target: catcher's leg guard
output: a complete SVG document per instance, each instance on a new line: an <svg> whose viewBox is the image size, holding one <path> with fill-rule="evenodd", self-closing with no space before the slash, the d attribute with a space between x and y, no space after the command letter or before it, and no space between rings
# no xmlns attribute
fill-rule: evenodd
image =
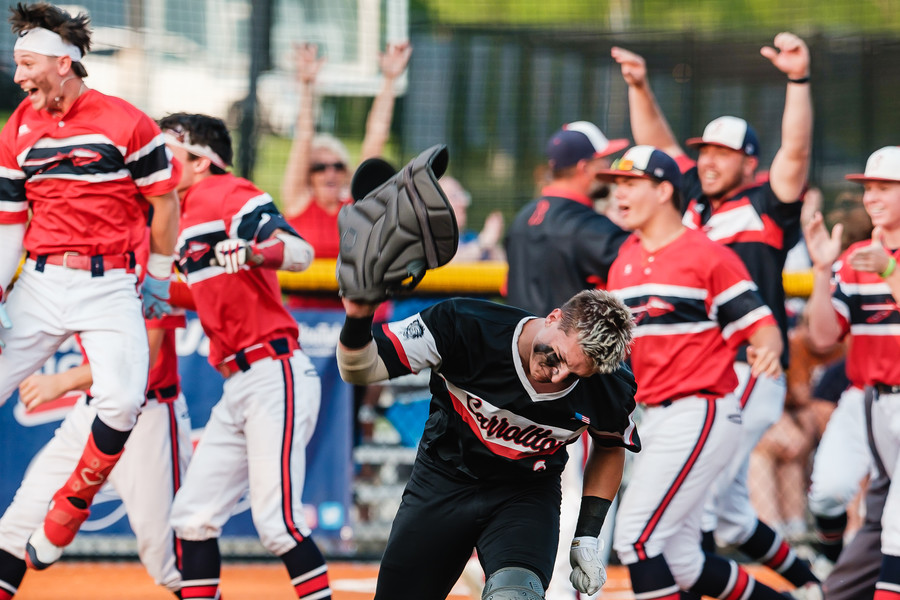
<svg viewBox="0 0 900 600"><path fill-rule="evenodd" d="M43 524L29 539L26 549L26 562L34 569L44 569L57 560L61 555L63 548L71 543L80 527L90 514L90 505L94 497L121 456L122 450L114 455L105 454L99 451L92 435L90 435L82 455L74 471L62 488L55 493Z"/></svg>
<svg viewBox="0 0 900 600"><path fill-rule="evenodd" d="M545 597L543 587L537 575L528 569L516 567L509 567L499 569L488 577L482 593L482 600L541 600Z"/></svg>

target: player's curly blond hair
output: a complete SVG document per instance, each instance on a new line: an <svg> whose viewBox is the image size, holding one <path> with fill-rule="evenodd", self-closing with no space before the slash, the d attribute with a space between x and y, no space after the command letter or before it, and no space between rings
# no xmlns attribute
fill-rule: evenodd
<svg viewBox="0 0 900 600"><path fill-rule="evenodd" d="M559 327L565 334L576 330L579 343L586 356L594 361L596 373L611 373L617 370L628 354L633 340L634 322L630 311L618 298L607 292L595 289L579 292L561 307L562 314Z"/></svg>
<svg viewBox="0 0 900 600"><path fill-rule="evenodd" d="M74 17L61 8L45 2L39 2L31 5L20 2L14 7L10 7L11 15L9 19L13 33L17 34L24 30L35 28L42 28L55 32L65 41L77 47L84 56L91 49L90 17L82 12ZM78 77L87 77L86 68L79 62L72 62L72 70Z"/></svg>

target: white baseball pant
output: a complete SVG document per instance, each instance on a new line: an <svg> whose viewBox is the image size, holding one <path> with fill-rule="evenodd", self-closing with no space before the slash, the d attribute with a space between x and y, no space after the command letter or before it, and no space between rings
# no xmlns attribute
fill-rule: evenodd
<svg viewBox="0 0 900 600"><path fill-rule="evenodd" d="M619 505L614 536L614 547L622 563L627 565L663 554L677 584L683 589L691 588L700 576L705 560L700 544L700 528L704 502L711 484L728 463L741 433L739 401L732 395L714 400L697 397L689 397L676 400L670 405L645 407L641 422L642 451L635 456L630 480Z"/></svg>
<svg viewBox="0 0 900 600"><path fill-rule="evenodd" d="M104 424L119 431L128 431L133 428L145 396L149 366L149 348L141 301L136 289L137 277L123 269L108 270L101 277L92 277L89 271L69 269L61 266L45 265L43 272L34 271L35 261L29 258L8 297L6 308L13 325L11 329L0 328L0 338L7 344L0 355L0 406L4 403L26 377L37 371L65 339L76 333L81 333L82 344L91 361L93 379L91 404Z"/></svg>
<svg viewBox="0 0 900 600"><path fill-rule="evenodd" d="M289 359L265 358L253 363L247 371L234 373L225 382L222 396L213 409L190 464L182 487L176 495L171 520L176 535L185 540L200 541L219 537L235 506L248 487L253 521L264 547L277 556L284 554L310 533L304 517L301 499L305 475L306 446L314 432L320 404L320 382L310 359L298 349Z"/></svg>
<svg viewBox="0 0 900 600"><path fill-rule="evenodd" d="M883 554L900 557L900 482L900 461L897 456L900 452L900 394L877 395L872 407L872 430L876 451L891 481L882 517L881 549Z"/></svg>
<svg viewBox="0 0 900 600"><path fill-rule="evenodd" d="M859 491L864 478L874 467L868 440L864 391L854 385L843 392L836 407L829 420L824 433L815 453L808 502L812 514L827 517L836 517L845 512L848 504Z"/></svg>
<svg viewBox="0 0 900 600"><path fill-rule="evenodd" d="M184 473L191 454L190 421L184 396L180 395L173 403L161 403L149 399L127 442L122 456L108 478L108 483L121 498L137 540L139 558L155 582L174 592L181 588L181 579L176 563L174 534L168 524L176 484ZM68 414L50 440L32 461L12 502L0 519L0 548L23 560L28 537L43 523L51 497L67 480L76 464L91 430L91 425L97 413L92 399L88 405L84 395Z"/></svg>
<svg viewBox="0 0 900 600"><path fill-rule="evenodd" d="M702 523L702 531L714 531L717 544L721 546L738 545L747 541L755 531L758 517L750 501L747 479L750 455L762 436L782 415L786 393L786 382L784 376L774 379L767 377L756 378L748 395L747 389L751 381L749 364L745 362L735 362L735 369L739 382L733 394L740 402L743 397L742 418L742 431L740 435L740 443L732 455L731 461L714 483L706 503Z"/></svg>

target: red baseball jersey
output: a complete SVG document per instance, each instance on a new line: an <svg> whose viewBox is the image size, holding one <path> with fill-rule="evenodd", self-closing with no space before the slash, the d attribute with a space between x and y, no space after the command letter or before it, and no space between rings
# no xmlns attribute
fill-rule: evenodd
<svg viewBox="0 0 900 600"><path fill-rule="evenodd" d="M60 118L43 110L35 112L27 98L17 107L0 134L0 223L25 223L31 208L33 215L24 239L25 248L36 255L73 251L89 255L121 254L135 250L143 241L149 205L144 197L162 195L173 190L180 179L180 167L167 150L160 130L151 118L124 100L90 90L80 96L67 113Z"/></svg>
<svg viewBox="0 0 900 600"><path fill-rule="evenodd" d="M636 401L651 405L692 395L720 397L734 391L738 382L733 365L737 349L759 326L776 324L771 312L764 303L740 258L730 249L712 241L700 232L687 229L676 240L653 253L646 252L635 235L625 242L610 270L609 289L624 301L633 314L636 324L631 363L638 385Z"/></svg>
<svg viewBox="0 0 900 600"><path fill-rule="evenodd" d="M220 241L231 238L240 238L250 241L267 240L277 228L296 235L275 206L270 195L260 190L249 181L229 174L211 176L194 185L184 193L177 250L180 256L179 266L186 276L202 327L211 340L209 362L215 366L228 356L255 344L283 337L298 338L298 325L283 306L276 270L264 268L243 268L238 273L228 274L214 260L214 247Z"/></svg>
<svg viewBox="0 0 900 600"><path fill-rule="evenodd" d="M871 244L867 239L849 247L835 264L836 284L832 297L832 302L845 335L851 333L847 359L847 376L854 385L860 386L876 384L900 385L900 312L887 283L875 273L854 270L848 263L848 257L857 248ZM900 259L900 251L895 250L891 254Z"/></svg>

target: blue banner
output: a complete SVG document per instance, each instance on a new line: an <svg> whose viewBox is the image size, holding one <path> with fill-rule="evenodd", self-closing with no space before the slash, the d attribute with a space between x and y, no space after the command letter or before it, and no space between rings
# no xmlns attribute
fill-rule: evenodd
<svg viewBox="0 0 900 600"><path fill-rule="evenodd" d="M307 472L302 498L307 522L318 536L337 537L348 523L353 467L352 460L353 388L340 379L335 358L335 349L343 319L343 311L297 311L292 313L300 325L300 341L303 349L313 362L322 382L322 400L317 426L307 450ZM31 459L46 443L79 396L73 393L43 407L36 413L26 413L15 393L0 411L0 428L4 441L0 446L0 505L5 507L10 503ZM194 439L198 439L213 407L220 398L224 379L208 362L209 341L194 313L188 313L186 329L177 331L177 348L182 386L190 410ZM86 534L116 535L131 533L122 505L114 491L108 485L97 495L90 518L81 529ZM42 368L43 373L57 373L82 363L79 347L70 338ZM223 536L256 536L247 499L243 497L223 532Z"/></svg>

